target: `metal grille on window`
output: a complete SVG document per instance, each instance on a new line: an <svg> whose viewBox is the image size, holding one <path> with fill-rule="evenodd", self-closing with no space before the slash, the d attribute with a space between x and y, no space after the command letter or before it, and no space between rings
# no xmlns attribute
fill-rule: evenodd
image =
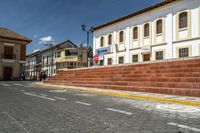
<svg viewBox="0 0 200 133"><path fill-rule="evenodd" d="M133 55L132 58L132 62L138 62L138 55Z"/></svg>
<svg viewBox="0 0 200 133"><path fill-rule="evenodd" d="M134 27L133 30L133 39L138 39L138 27Z"/></svg>
<svg viewBox="0 0 200 133"><path fill-rule="evenodd" d="M188 57L189 55L189 49L187 48L182 48L180 49L179 50L179 55L180 59L182 57Z"/></svg>
<svg viewBox="0 0 200 133"><path fill-rule="evenodd" d="M156 34L161 34L162 32L162 20L161 19L157 21L156 24Z"/></svg>
<svg viewBox="0 0 200 133"><path fill-rule="evenodd" d="M162 60L163 58L163 51L160 51L156 52L156 60Z"/></svg>
<svg viewBox="0 0 200 133"><path fill-rule="evenodd" d="M188 27L187 26L187 19L188 15L187 17L187 12L184 12L180 14L179 17L179 29L184 28Z"/></svg>
<svg viewBox="0 0 200 133"><path fill-rule="evenodd" d="M144 25L144 37L148 37L149 35L149 24L148 23Z"/></svg>
<svg viewBox="0 0 200 133"><path fill-rule="evenodd" d="M124 62L124 57L119 57L119 64L123 64Z"/></svg>
<svg viewBox="0 0 200 133"><path fill-rule="evenodd" d="M112 58L108 58L108 65L112 65Z"/></svg>

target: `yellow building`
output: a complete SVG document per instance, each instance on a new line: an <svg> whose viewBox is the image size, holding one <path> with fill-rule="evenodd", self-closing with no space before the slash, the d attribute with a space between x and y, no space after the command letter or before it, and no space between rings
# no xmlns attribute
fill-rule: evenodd
<svg viewBox="0 0 200 133"><path fill-rule="evenodd" d="M56 67L58 71L60 70L67 69L83 67L86 67L87 66L86 62L87 64L87 58L86 53L87 55L87 50L86 48L70 47L72 48L67 48L61 49L56 52L56 56L55 60L56 64Z"/></svg>
<svg viewBox="0 0 200 133"><path fill-rule="evenodd" d="M22 73L25 73L26 54L26 45L32 41L32 40L17 33L9 29L5 28L0 28L0 80L19 80Z"/></svg>

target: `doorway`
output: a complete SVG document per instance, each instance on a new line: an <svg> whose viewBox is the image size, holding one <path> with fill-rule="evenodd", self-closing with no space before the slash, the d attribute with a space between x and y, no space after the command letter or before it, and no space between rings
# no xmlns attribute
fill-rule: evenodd
<svg viewBox="0 0 200 133"><path fill-rule="evenodd" d="M12 74L13 70L12 67L4 67L3 71L4 79L4 80L9 81L12 79Z"/></svg>

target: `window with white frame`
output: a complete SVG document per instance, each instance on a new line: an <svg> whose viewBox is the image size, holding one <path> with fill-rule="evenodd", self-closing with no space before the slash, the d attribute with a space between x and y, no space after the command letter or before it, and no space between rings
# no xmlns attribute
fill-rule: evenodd
<svg viewBox="0 0 200 133"><path fill-rule="evenodd" d="M101 37L100 40L100 46L103 47L104 45L104 37Z"/></svg>
<svg viewBox="0 0 200 133"><path fill-rule="evenodd" d="M134 55L132 55L132 62L135 63L133 62L138 62L138 54Z"/></svg>
<svg viewBox="0 0 200 133"><path fill-rule="evenodd" d="M188 57L189 57L189 48L180 48L179 51L179 58Z"/></svg>
<svg viewBox="0 0 200 133"><path fill-rule="evenodd" d="M178 19L179 23L178 21L179 25L179 29L187 28L188 26L188 13L187 12L183 12L179 14Z"/></svg>
<svg viewBox="0 0 200 133"><path fill-rule="evenodd" d="M163 30L163 23L162 19L160 19L156 21L156 34L162 34Z"/></svg>
<svg viewBox="0 0 200 133"><path fill-rule="evenodd" d="M118 63L121 64L125 63L124 62L124 57L122 56L120 57L119 58Z"/></svg>
<svg viewBox="0 0 200 133"><path fill-rule="evenodd" d="M109 34L108 37L108 45L111 45L112 43L112 34Z"/></svg>
<svg viewBox="0 0 200 133"><path fill-rule="evenodd" d="M123 43L124 39L124 33L125 32L121 31L119 33L119 42L122 43Z"/></svg>
<svg viewBox="0 0 200 133"><path fill-rule="evenodd" d="M133 38L134 40L138 39L138 27L134 27L133 30Z"/></svg>
<svg viewBox="0 0 200 133"><path fill-rule="evenodd" d="M108 58L107 61L107 65L112 65L112 58Z"/></svg>
<svg viewBox="0 0 200 133"><path fill-rule="evenodd" d="M149 23L146 23L144 26L144 37L148 37L150 34L150 27Z"/></svg>
<svg viewBox="0 0 200 133"><path fill-rule="evenodd" d="M156 55L156 60L163 60L164 58L164 52L162 51L158 51L154 54Z"/></svg>

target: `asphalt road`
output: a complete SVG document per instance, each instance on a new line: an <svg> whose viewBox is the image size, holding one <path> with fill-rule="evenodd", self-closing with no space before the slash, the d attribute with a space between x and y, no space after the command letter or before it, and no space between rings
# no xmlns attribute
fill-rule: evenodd
<svg viewBox="0 0 200 133"><path fill-rule="evenodd" d="M200 108L187 106L140 100L100 95L96 94L78 92L74 91L60 91L52 89L48 89L37 87L33 87L29 81L20 82L16 82L0 82L0 133L176 133L180 132L185 133L196 133L200 132Z"/></svg>

